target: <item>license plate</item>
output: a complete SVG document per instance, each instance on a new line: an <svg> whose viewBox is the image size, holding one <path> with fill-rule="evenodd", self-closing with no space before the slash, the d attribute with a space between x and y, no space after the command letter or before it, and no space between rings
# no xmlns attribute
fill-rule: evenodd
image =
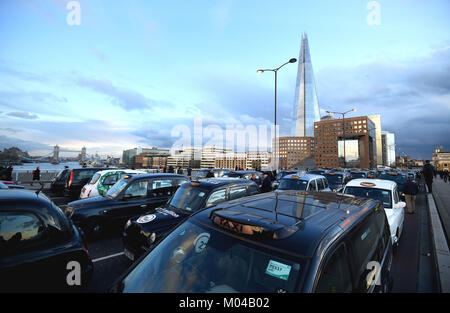
<svg viewBox="0 0 450 313"><path fill-rule="evenodd" d="M134 254L128 250L126 249L124 249L124 253L126 257L132 261L134 261Z"/></svg>

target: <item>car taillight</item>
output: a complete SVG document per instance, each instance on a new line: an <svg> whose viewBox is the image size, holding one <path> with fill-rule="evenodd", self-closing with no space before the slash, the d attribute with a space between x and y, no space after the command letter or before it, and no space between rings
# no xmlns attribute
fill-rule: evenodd
<svg viewBox="0 0 450 313"><path fill-rule="evenodd" d="M72 170L70 175L68 187L70 187L72 185L73 177L73 172Z"/></svg>

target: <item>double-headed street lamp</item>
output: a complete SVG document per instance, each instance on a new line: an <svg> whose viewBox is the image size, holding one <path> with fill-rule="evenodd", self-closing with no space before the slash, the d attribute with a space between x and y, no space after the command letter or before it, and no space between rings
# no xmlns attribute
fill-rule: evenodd
<svg viewBox="0 0 450 313"><path fill-rule="evenodd" d="M289 63L294 63L298 60L292 57L289 61L274 69L261 69L257 70L257 73L262 73L266 71L271 71L275 73L275 111L274 115L275 133L275 151L274 155L275 163L275 170L278 170L278 165L277 167L278 162L277 155L277 74L278 70L284 66Z"/></svg>
<svg viewBox="0 0 450 313"><path fill-rule="evenodd" d="M345 114L349 113L350 112L356 111L356 108L354 108L350 110L342 113L343 112L338 112L326 111L327 113L340 114L342 115L343 119L343 129L344 147L344 168L346 168L346 154L345 150L346 144L345 124Z"/></svg>

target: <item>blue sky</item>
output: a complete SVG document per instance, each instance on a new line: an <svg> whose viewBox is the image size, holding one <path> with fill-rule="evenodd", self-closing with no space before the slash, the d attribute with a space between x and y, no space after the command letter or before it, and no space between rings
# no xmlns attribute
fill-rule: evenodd
<svg viewBox="0 0 450 313"><path fill-rule="evenodd" d="M367 18L371 11L366 0L329 1L196 0L192 1L131 1L79 0L81 11L81 25L69 26L66 21L69 12L66 0L5 0L0 2L0 148L16 145L36 154L41 154L54 144L77 149L86 146L89 152L120 155L122 150L138 146L170 147L176 139L170 135L173 127L182 124L191 125L195 117L202 117L205 124L271 125L273 121L273 73L256 74L256 69L276 67L293 57L298 57L302 32L307 32L321 110L342 111L357 107L357 115L381 114L383 129L396 133L397 151L418 158L430 158L434 146L441 145L450 151L450 34L450 1L379 0L381 25L368 25ZM279 72L278 94L281 135L289 135L297 65L288 65Z"/></svg>

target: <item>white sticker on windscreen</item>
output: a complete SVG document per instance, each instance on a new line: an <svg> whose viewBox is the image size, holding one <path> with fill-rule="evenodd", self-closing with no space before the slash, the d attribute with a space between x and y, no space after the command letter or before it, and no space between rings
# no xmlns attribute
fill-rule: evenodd
<svg viewBox="0 0 450 313"><path fill-rule="evenodd" d="M210 238L210 234L208 233L202 233L198 235L194 241L195 252L198 253L200 253L205 249Z"/></svg>
<svg viewBox="0 0 450 313"><path fill-rule="evenodd" d="M270 260L265 273L271 276L284 280L288 280L291 269L291 266L281 263L271 260Z"/></svg>

